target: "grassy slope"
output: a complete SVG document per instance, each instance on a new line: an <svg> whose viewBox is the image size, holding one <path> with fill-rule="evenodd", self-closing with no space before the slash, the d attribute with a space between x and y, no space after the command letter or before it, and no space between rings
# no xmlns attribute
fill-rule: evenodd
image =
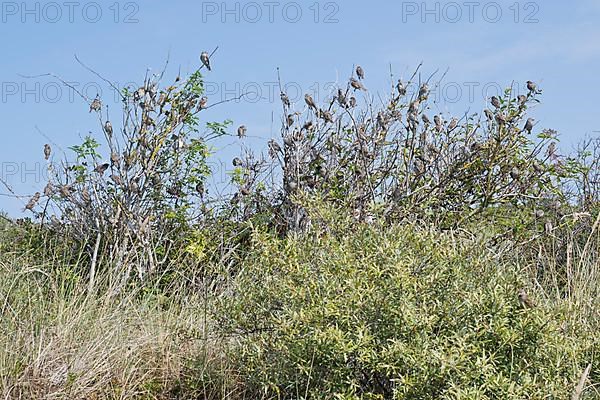
<svg viewBox="0 0 600 400"><path fill-rule="evenodd" d="M593 256L572 251L570 264L582 273L572 285L574 293L568 298L550 285L540 286L531 277L531 265L515 256L515 264L497 263L495 254L464 235L439 235L426 230L415 234L412 226L347 234L284 240L259 235L254 238L254 249L242 263L244 271L230 287L239 294L233 299L226 294L217 304L191 289L178 289L168 298L150 290L119 296L86 293L86 286L59 260L44 259L19 251L0 254L0 397L13 399L62 398L70 399L257 398L258 390L273 398L277 387L283 397L299 397L311 390L315 399L337 393L352 398L357 392L348 389L348 361L337 357L357 342L356 327L369 327L373 301L396 289L395 281L405 286L380 309L381 319L393 324L402 303L414 318L402 323L423 327L420 338L426 341L432 320L418 306L417 293L427 297L444 289L439 283L450 278L452 283L440 304L430 306L431 316L443 316L454 307L465 307L461 313L470 324L493 315L487 306L529 328L539 327L541 333L536 343L541 352L530 360L562 360L560 369L555 365L529 365L527 377L541 376L539 384L518 386L539 392L570 394L585 363L594 362L592 332L597 331L599 307L597 297L599 264ZM451 343L464 335L485 330L471 345L480 345L480 341L499 336L494 327L472 325L463 332L451 325L435 343L420 342L410 357L424 356L427 364L436 350L449 354L462 347ZM396 346L364 346L369 372L401 371L394 363L402 353L401 335L389 330L370 332L371 337L385 341L396 339ZM274 328L276 335L249 336L225 345L217 339L224 328L245 328L258 322L289 321ZM445 398L484 398L469 385L472 374L442 382ZM515 290L522 284L538 302L537 309L529 313L519 309ZM419 370L414 369L413 385L421 379L440 378L440 362ZM552 246L543 250L545 267L555 269L556 282L563 280L559 273L560 254L551 255ZM463 370L456 368L454 374L477 371L477 348ZM327 319L314 313L322 302L334 307ZM417 264L432 272L417 279L409 274ZM323 375L312 369L316 353L322 356ZM560 370L562 376L555 382L544 382L548 372ZM321 295L307 302L304 287L314 288ZM303 373L307 360L301 352L310 353L308 384ZM407 390L397 398L419 398L415 391ZM514 327L505 326L506 341L515 333ZM516 360L514 365L499 365L498 371L507 371L519 364ZM599 394L589 387L586 392L591 399ZM297 336L297 329L311 333L307 336ZM592 237L592 246L597 249L598 237ZM217 310L214 318L209 317L208 309ZM322 337L319 346L312 339ZM597 380L595 369L590 377ZM270 356L260 352L270 349ZM547 315L549 321L539 324Z"/></svg>

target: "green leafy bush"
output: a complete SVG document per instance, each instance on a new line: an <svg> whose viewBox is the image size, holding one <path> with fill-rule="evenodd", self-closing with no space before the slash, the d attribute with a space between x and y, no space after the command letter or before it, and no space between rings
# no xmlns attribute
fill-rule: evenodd
<svg viewBox="0 0 600 400"><path fill-rule="evenodd" d="M267 398L482 399L490 398L515 399L567 398L588 360L584 354L594 346L591 340L570 335L565 327L566 316L558 308L537 299L535 308L523 308L517 294L524 281L514 267L501 265L476 241L417 226L385 228L361 226L354 228L339 227L328 233L312 233L282 240L258 231L253 234L253 251L243 263L232 287L220 297L216 311L219 330L232 341L230 351L253 396L261 395Z"/></svg>

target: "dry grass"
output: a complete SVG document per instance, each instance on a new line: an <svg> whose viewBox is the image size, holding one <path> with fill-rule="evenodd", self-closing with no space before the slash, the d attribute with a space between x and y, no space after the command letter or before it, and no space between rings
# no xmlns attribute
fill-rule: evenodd
<svg viewBox="0 0 600 400"><path fill-rule="evenodd" d="M225 346L214 338L209 313L211 301L205 293L181 289L169 291L168 298L158 290L130 291L121 296L109 295L110 291L101 291L88 296L86 281L57 257L54 261L38 262L30 256L0 254L0 399L233 399L244 398L244 384L248 377L238 376L232 372L237 369L226 356ZM502 265L521 269L529 279L525 284L527 291L534 300L563 310L565 317L560 332L583 342L591 341L600 327L600 216L595 214L558 227L549 235L542 233L529 239L526 243L513 243L498 256L508 261ZM582 389L583 399L600 397L598 389L597 355L593 352L584 355L585 365L592 362L592 367Z"/></svg>
<svg viewBox="0 0 600 400"><path fill-rule="evenodd" d="M151 295L129 294L125 297L102 295L87 296L84 285L65 278L56 278L45 272L51 269L40 267L23 267L23 263L16 259L9 262L0 262L0 369L0 397L5 399L134 399L175 398L191 372L202 377L211 362L205 360L219 358L219 354L212 354L204 337L206 323L204 302L200 297L179 292L176 301ZM204 389L196 387L197 392Z"/></svg>

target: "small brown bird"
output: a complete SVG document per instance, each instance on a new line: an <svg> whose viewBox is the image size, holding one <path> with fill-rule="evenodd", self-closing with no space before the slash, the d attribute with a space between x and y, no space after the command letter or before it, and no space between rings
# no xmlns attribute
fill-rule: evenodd
<svg viewBox="0 0 600 400"><path fill-rule="evenodd" d="M293 125L294 123L294 114L288 114L286 118L287 126L289 127Z"/></svg>
<svg viewBox="0 0 600 400"><path fill-rule="evenodd" d="M281 100L284 105L284 106L289 107L291 106L291 103L288 96L283 92L281 92L280 95Z"/></svg>
<svg viewBox="0 0 600 400"><path fill-rule="evenodd" d="M278 153L282 152L280 145L273 139L272 139L268 141L269 152L269 156L273 159L277 158Z"/></svg>
<svg viewBox="0 0 600 400"><path fill-rule="evenodd" d="M118 175L114 174L109 177L113 180L114 183L118 185L122 185L123 182L122 181L121 177Z"/></svg>
<svg viewBox="0 0 600 400"><path fill-rule="evenodd" d="M308 121L303 125L302 129L306 131L308 131L312 130L313 126L313 122L312 121Z"/></svg>
<svg viewBox="0 0 600 400"><path fill-rule="evenodd" d="M399 95L402 96L406 95L407 91L402 81L402 80L399 79L397 83L396 88L397 90Z"/></svg>
<svg viewBox="0 0 600 400"><path fill-rule="evenodd" d="M240 187L240 191L239 191L243 196L247 196L251 193L249 188L245 185L244 185Z"/></svg>
<svg viewBox="0 0 600 400"><path fill-rule="evenodd" d="M243 162L241 158L237 157L235 157L232 161L233 166L235 167L239 167L243 165Z"/></svg>
<svg viewBox="0 0 600 400"><path fill-rule="evenodd" d="M484 114L485 114L488 121L490 121L494 119L494 115L490 110L486 109L484 110Z"/></svg>
<svg viewBox="0 0 600 400"><path fill-rule="evenodd" d="M157 102L157 104L161 107L163 107L165 104L167 100L167 97L165 93L163 92L162 91Z"/></svg>
<svg viewBox="0 0 600 400"><path fill-rule="evenodd" d="M113 128L111 122L107 120L104 125L104 129L106 133L109 137L111 137L113 133Z"/></svg>
<svg viewBox="0 0 600 400"><path fill-rule="evenodd" d="M547 220L544 225L544 230L547 235L551 235L553 230L553 225L551 221L549 220Z"/></svg>
<svg viewBox="0 0 600 400"><path fill-rule="evenodd" d="M430 120L426 114L422 114L422 120L426 126L429 126L430 124Z"/></svg>
<svg viewBox="0 0 600 400"><path fill-rule="evenodd" d="M89 112L95 111L97 112L101 110L102 106L102 104L99 98L97 96L92 102L90 105L90 110Z"/></svg>
<svg viewBox="0 0 600 400"><path fill-rule="evenodd" d="M447 128L448 131L451 131L457 127L458 123L457 119L456 118L452 118Z"/></svg>
<svg viewBox="0 0 600 400"><path fill-rule="evenodd" d="M519 170L516 166L512 168L510 172L510 175L513 180L518 181L520 178L520 172Z"/></svg>
<svg viewBox="0 0 600 400"><path fill-rule="evenodd" d="M85 188L84 188L81 193L81 196L84 202L86 203L90 203L91 201L91 197L88 190Z"/></svg>
<svg viewBox="0 0 600 400"><path fill-rule="evenodd" d="M309 94L305 94L305 101L309 108L314 109L316 112L317 108L317 107L313 99Z"/></svg>
<svg viewBox="0 0 600 400"><path fill-rule="evenodd" d="M528 132L530 135L533 128L533 126L534 118L528 118L525 125L523 130Z"/></svg>
<svg viewBox="0 0 600 400"><path fill-rule="evenodd" d="M367 90L360 81L356 80L355 78L351 78L350 81L350 85L356 90L361 90L365 91Z"/></svg>
<svg viewBox="0 0 600 400"><path fill-rule="evenodd" d="M337 95L336 97L338 102L340 106L345 107L346 107L347 103L347 100L343 90L342 89L338 89Z"/></svg>
<svg viewBox="0 0 600 400"><path fill-rule="evenodd" d="M68 185L61 185L59 189L61 196L68 199L75 190L72 186Z"/></svg>
<svg viewBox="0 0 600 400"><path fill-rule="evenodd" d="M102 174L109 168L109 164L107 163L103 163L105 164L100 164L94 168L94 171L100 174Z"/></svg>
<svg viewBox="0 0 600 400"><path fill-rule="evenodd" d="M351 98L350 96L349 103L349 107L353 108L356 107L357 103L357 102L356 98L352 96Z"/></svg>
<svg viewBox="0 0 600 400"><path fill-rule="evenodd" d="M237 135L240 139L245 137L246 135L247 129L245 125L240 125L237 130Z"/></svg>
<svg viewBox="0 0 600 400"><path fill-rule="evenodd" d="M44 189L44 195L49 197L50 195L51 197L54 193L54 188L52 183L50 182L48 182Z"/></svg>
<svg viewBox="0 0 600 400"><path fill-rule="evenodd" d="M356 67L356 71L357 77L361 80L365 79L363 78L365 77L363 68L360 65Z"/></svg>
<svg viewBox="0 0 600 400"><path fill-rule="evenodd" d="M496 121L499 125L504 125L506 122L506 117L501 113L497 113L495 117Z"/></svg>
<svg viewBox="0 0 600 400"><path fill-rule="evenodd" d="M409 104L409 113L417 113L420 105L420 103L419 99L417 99L415 100Z"/></svg>
<svg viewBox="0 0 600 400"><path fill-rule="evenodd" d="M429 88L426 82L420 87L419 91L419 95L418 96L419 100L423 101L426 100L429 94Z"/></svg>
<svg viewBox="0 0 600 400"><path fill-rule="evenodd" d="M45 144L44 147L44 154L45 160L48 160L51 154L51 148L49 144Z"/></svg>
<svg viewBox="0 0 600 400"><path fill-rule="evenodd" d="M555 142L551 142L548 147L546 153L548 157L555 157L556 151L556 144Z"/></svg>
<svg viewBox="0 0 600 400"><path fill-rule="evenodd" d="M111 152L111 163L114 167L114 165L118 165L120 161L120 157L117 153L113 152L112 154Z"/></svg>
<svg viewBox="0 0 600 400"><path fill-rule="evenodd" d="M144 96L145 98L146 92L146 91L145 87L139 87L133 94L133 98L135 102L137 102L141 101Z"/></svg>
<svg viewBox="0 0 600 400"><path fill-rule="evenodd" d="M321 110L321 117L325 122L332 123L334 122L332 114L329 111L325 110L326 111Z"/></svg>
<svg viewBox="0 0 600 400"><path fill-rule="evenodd" d="M171 186L166 188L166 192L170 195L174 197L180 197L184 194L183 193L179 187L175 186Z"/></svg>
<svg viewBox="0 0 600 400"><path fill-rule="evenodd" d="M524 289L520 289L518 293L518 299L520 304L522 308L532 308L535 306L534 302L530 299L527 293L526 293Z"/></svg>
<svg viewBox="0 0 600 400"><path fill-rule="evenodd" d="M519 95L517 98L518 101L520 105L524 105L526 103L527 99L528 98L524 95Z"/></svg>
<svg viewBox="0 0 600 400"><path fill-rule="evenodd" d="M205 96L200 99L198 106L199 109L205 109L207 105L208 99L209 98L205 97Z"/></svg>
<svg viewBox="0 0 600 400"><path fill-rule="evenodd" d="M198 182L195 187L195 189L199 196L202 197L204 194L205 190L203 182Z"/></svg>
<svg viewBox="0 0 600 400"><path fill-rule="evenodd" d="M203 65L210 71L211 71L210 61L208 52L205 51L201 53L200 59Z"/></svg>
<svg viewBox="0 0 600 400"><path fill-rule="evenodd" d="M25 210L33 211L33 209L38 202L41 196L40 192L36 192L33 196L29 201L25 207Z"/></svg>
<svg viewBox="0 0 600 400"><path fill-rule="evenodd" d="M533 82L529 80L525 83L527 84L527 89L528 89L530 93L532 93L536 92L537 88L537 85Z"/></svg>
<svg viewBox="0 0 600 400"><path fill-rule="evenodd" d="M538 218L543 218L545 215L544 211L539 209L535 211L535 217Z"/></svg>
<svg viewBox="0 0 600 400"><path fill-rule="evenodd" d="M501 104L498 98L499 97L493 96L491 98L491 104L496 108L500 108L501 106Z"/></svg>

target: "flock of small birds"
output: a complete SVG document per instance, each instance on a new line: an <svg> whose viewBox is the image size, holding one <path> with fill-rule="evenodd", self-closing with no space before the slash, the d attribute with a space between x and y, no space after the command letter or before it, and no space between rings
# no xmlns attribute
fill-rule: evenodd
<svg viewBox="0 0 600 400"><path fill-rule="evenodd" d="M420 86L416 101L410 102L407 119L409 123L419 124L416 120L417 108L420 102L426 100L430 90L426 82ZM307 107L318 117L329 123L334 123L333 117L330 111L320 109L311 95L307 93L304 98ZM359 65L355 69L356 79L353 75L349 81L349 86L355 91L368 91L362 82L365 78L365 70ZM355 96L348 97L348 93L339 88L335 99L341 107L355 108L357 103ZM530 298L524 289L519 289L517 296L520 306L525 309L534 308L535 304ZM276 140L272 139L268 143L269 156L274 159L283 152ZM496 120L500 125L506 122L502 113L494 113L488 109L484 109L484 114L488 120ZM33 211L42 196L41 192L36 192L25 206L25 210ZM200 56L201 63L208 71L212 71L209 52L203 51ZM90 102L89 112L99 112L102 108L102 103L98 96ZM398 80L395 88L399 97L406 95L407 89L402 80ZM94 168L94 172L103 175L110 167L110 163L101 163ZM491 96L490 101L493 108L497 110L502 109L502 100L496 96ZM444 128L440 115L434 115L433 120L436 131L441 132ZM531 134L535 122L534 118L528 118L522 131ZM282 91L279 98L286 109L290 108L292 104L286 93ZM247 136L247 128L244 124L237 127L237 138L242 139ZM536 83L527 80L526 85L530 94L539 93ZM109 138L114 134L111 122L107 120L103 127L104 131ZM43 149L44 159L49 161L52 151L50 144L45 144ZM446 127L449 132L458 126L457 118L452 118ZM232 163L234 167L240 167L245 164L241 158L235 157ZM289 127L294 123L295 116L301 113L287 115L286 121ZM44 190L44 196L50 196L54 192L50 182ZM514 168L510 173L511 177L516 180L520 177L519 169ZM205 191L204 186L201 182L196 185L196 191L202 195ZM422 121L427 126L432 125L428 115L422 114ZM82 200L90 202L91 197L85 188L82 196ZM119 185L121 180L120 176L112 174L109 178ZM381 112L377 117L377 122L382 126L386 125ZM517 99L521 105L525 104L527 96L519 95ZM551 143L547 153L555 153L555 144ZM303 128L310 129L313 123L309 120ZM113 164L116 160L110 159ZM206 106L206 98L203 105Z"/></svg>

